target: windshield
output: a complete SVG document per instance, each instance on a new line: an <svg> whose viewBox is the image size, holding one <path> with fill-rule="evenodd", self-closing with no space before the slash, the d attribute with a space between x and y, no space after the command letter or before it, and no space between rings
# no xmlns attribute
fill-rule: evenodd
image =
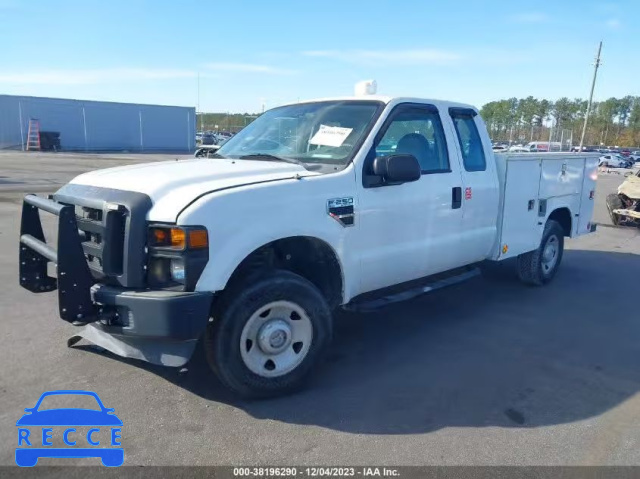
<svg viewBox="0 0 640 479"><path fill-rule="evenodd" d="M319 102L290 105L269 110L225 143L217 152L221 156L228 158L240 158L249 157L256 160L255 156L276 157L306 164L346 165L355 154L360 142L364 139L383 104L376 101L325 101Z"/></svg>

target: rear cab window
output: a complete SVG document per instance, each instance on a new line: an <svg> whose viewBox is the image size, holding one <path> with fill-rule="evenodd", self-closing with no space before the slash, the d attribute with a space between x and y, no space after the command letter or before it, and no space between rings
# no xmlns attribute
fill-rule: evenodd
<svg viewBox="0 0 640 479"><path fill-rule="evenodd" d="M482 171L486 171L486 160L482 142L475 120L476 112L468 108L451 108L449 111L454 124L463 159L464 169L469 172Z"/></svg>

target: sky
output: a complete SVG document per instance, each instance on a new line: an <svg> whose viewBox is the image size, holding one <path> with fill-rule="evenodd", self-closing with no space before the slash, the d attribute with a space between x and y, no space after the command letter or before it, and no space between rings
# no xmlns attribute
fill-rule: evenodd
<svg viewBox="0 0 640 479"><path fill-rule="evenodd" d="M375 78L379 94L443 99L480 105L503 98L532 96L546 99L588 97L598 42L603 41L602 60L594 100L640 94L640 1L559 0L546 2L512 0L454 1L410 0L299 0L231 0L223 1L117 0L0 0L0 94L8 94L188 106L209 112L251 112L309 98L351 95L356 81Z"/></svg>

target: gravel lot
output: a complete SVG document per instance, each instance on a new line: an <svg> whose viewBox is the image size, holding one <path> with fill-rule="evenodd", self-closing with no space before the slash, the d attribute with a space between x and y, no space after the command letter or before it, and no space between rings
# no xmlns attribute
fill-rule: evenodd
<svg viewBox="0 0 640 479"><path fill-rule="evenodd" d="M527 288L515 281L509 263L493 269L487 276L369 314L341 313L336 317L335 342L329 358L304 392L288 397L259 402L238 401L227 393L207 368L199 350L185 372L118 358L90 347L68 349L65 342L75 328L57 318L56 294L33 295L18 287L17 263L20 199L25 192L51 192L77 174L92 169L129 163L176 158L168 155L55 155L0 152L0 284L0 364L0 465L13 465L17 419L48 389L91 389L122 418L125 465L241 465L256 464L301 465L534 465L640 465L640 316L635 296L640 277L640 230L610 227L603 198L623 180L622 174L600 175L594 220L601 224L596 234L568 241L562 267L553 284L545 288ZM80 464L100 464L98 459L78 460ZM42 459L41 464L61 463Z"/></svg>

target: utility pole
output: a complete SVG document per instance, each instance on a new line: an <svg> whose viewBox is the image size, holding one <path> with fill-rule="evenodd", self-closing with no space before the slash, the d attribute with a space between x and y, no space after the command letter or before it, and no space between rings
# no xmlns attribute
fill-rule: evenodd
<svg viewBox="0 0 640 479"><path fill-rule="evenodd" d="M198 128L196 124L196 126L198 129L198 131L202 131L202 117L201 119L202 114L200 110L200 75L198 71L197 76L197 116L200 116L200 127Z"/></svg>
<svg viewBox="0 0 640 479"><path fill-rule="evenodd" d="M592 104L593 95L597 76L597 72L600 65L600 58L602 46L602 41L600 41L594 65L594 73L592 82L591 89L586 112L585 113L585 118L578 152L582 153L582 151L588 123L589 116Z"/></svg>

